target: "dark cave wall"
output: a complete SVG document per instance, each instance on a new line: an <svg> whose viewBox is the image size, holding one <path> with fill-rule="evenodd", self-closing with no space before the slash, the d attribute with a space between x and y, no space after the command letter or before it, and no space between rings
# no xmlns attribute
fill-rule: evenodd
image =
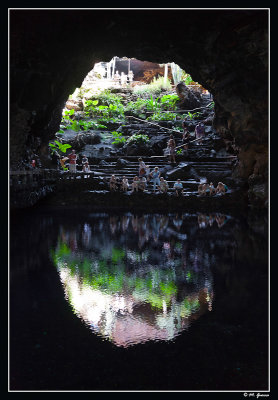
<svg viewBox="0 0 278 400"><path fill-rule="evenodd" d="M268 168L268 10L81 10L70 11L64 10L10 10L10 155L11 169L23 167L22 161L31 159L34 154L38 154L43 166L49 164L48 149L48 141L59 128L62 109L69 95L75 88L80 86L85 76L93 67L96 62L109 60L116 55L120 57L126 56L157 63L172 62L176 63L213 94L216 113L214 126L226 139L228 144L237 150L239 157L239 163L234 175L244 178L249 183L250 199L266 198L261 192L258 196L252 192L252 186L261 185L266 191Z"/></svg>

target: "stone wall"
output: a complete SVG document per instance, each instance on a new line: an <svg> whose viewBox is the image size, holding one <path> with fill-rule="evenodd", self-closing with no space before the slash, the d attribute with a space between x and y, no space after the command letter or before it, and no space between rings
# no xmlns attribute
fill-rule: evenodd
<svg viewBox="0 0 278 400"><path fill-rule="evenodd" d="M11 168L19 168L37 154L44 166L48 161L48 141L59 128L62 110L69 95L75 88L80 86L85 76L93 67L96 62L111 60L113 56L135 58L156 63L174 62L212 93L215 103L216 115L214 125L227 141L227 145L233 146L238 150L239 162L235 174L244 177L249 184L250 200L264 204L268 195L258 194L256 177L260 174L260 182L267 191L268 161L268 10L95 10L39 10L10 10L10 154ZM256 190L252 191L252 186L256 185Z"/></svg>

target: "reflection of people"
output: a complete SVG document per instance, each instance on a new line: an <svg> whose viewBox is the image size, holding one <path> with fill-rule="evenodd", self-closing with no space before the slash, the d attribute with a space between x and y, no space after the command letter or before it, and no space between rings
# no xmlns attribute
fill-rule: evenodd
<svg viewBox="0 0 278 400"><path fill-rule="evenodd" d="M183 222L182 218L178 216L180 215L176 214L175 218L173 219L173 223L177 228L179 231L181 227Z"/></svg>
<svg viewBox="0 0 278 400"><path fill-rule="evenodd" d="M206 228L207 226L207 220L206 215L202 214L199 214L198 217L198 224L200 228Z"/></svg>
<svg viewBox="0 0 278 400"><path fill-rule="evenodd" d="M138 228L138 216L136 216L132 215L132 225L134 232L137 232Z"/></svg>
<svg viewBox="0 0 278 400"><path fill-rule="evenodd" d="M216 214L215 219L217 223L218 227L219 228L220 228L225 224L227 220L225 215L221 214Z"/></svg>
<svg viewBox="0 0 278 400"><path fill-rule="evenodd" d="M121 222L122 230L125 231L127 230L129 223L129 216L123 215L121 218Z"/></svg>
<svg viewBox="0 0 278 400"><path fill-rule="evenodd" d="M91 230L90 226L86 223L85 222L83 229L82 236L82 240L83 244L85 247L89 247L91 236Z"/></svg>
<svg viewBox="0 0 278 400"><path fill-rule="evenodd" d="M114 234L117 228L117 220L115 216L111 216L110 219L110 229L112 234Z"/></svg>

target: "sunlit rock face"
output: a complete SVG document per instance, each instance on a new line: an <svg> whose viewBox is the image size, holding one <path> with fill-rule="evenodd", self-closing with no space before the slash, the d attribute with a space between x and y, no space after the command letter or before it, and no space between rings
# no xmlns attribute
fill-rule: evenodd
<svg viewBox="0 0 278 400"><path fill-rule="evenodd" d="M158 63L173 62L177 64L213 94L216 114L214 125L227 141L227 145L232 146L238 151L239 161L235 176L243 177L249 184L250 200L258 201L259 206L264 205L266 198L251 178L248 182L249 175L260 175L260 183L267 193L268 121L268 10L260 10L91 10L58 11L52 10L12 10L10 14L10 87L11 113L10 136L11 167L16 168L22 166L23 161L29 161L34 153L39 155L44 166L49 165L47 141L58 131L63 107L70 93L80 86L85 76L93 67L96 62L109 61L115 56L135 57L140 60ZM251 190L256 186L258 190ZM261 171L257 172L258 165Z"/></svg>
<svg viewBox="0 0 278 400"><path fill-rule="evenodd" d="M149 341L169 341L189 328L193 322L206 312L211 311L213 304L213 278L210 264L216 260L207 250L197 246L189 249L188 236L184 229L195 230L202 221L195 216L188 222L185 216L144 215L140 217L128 214L120 216L91 216L91 222L74 227L60 226L60 232L56 246L51 252L52 259L57 269L66 297L74 313L96 334L118 346L125 347ZM216 223L221 227L219 216Z"/></svg>

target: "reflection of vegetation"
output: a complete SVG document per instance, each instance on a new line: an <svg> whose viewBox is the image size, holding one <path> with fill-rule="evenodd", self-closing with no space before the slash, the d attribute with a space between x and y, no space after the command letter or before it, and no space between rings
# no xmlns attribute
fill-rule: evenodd
<svg viewBox="0 0 278 400"><path fill-rule="evenodd" d="M113 263L117 263L123 259L125 255L125 253L122 249L114 248L112 250L112 254L111 259Z"/></svg>
<svg viewBox="0 0 278 400"><path fill-rule="evenodd" d="M81 261L73 254L68 246L59 240L56 250L52 250L51 254L54 264L59 270L65 268L69 271L71 276L78 274L84 284L92 288L101 290L111 294L127 289L135 299L149 303L154 308L163 309L163 304L170 305L171 299L177 295L178 290L175 282L176 274L172 269L154 268L145 269L141 275L135 270L131 273L126 273L123 263L126 253L123 248L113 247L108 254L101 254L107 259L93 260L86 257ZM189 271L186 276L187 281L191 276ZM136 261L140 264L140 258Z"/></svg>

